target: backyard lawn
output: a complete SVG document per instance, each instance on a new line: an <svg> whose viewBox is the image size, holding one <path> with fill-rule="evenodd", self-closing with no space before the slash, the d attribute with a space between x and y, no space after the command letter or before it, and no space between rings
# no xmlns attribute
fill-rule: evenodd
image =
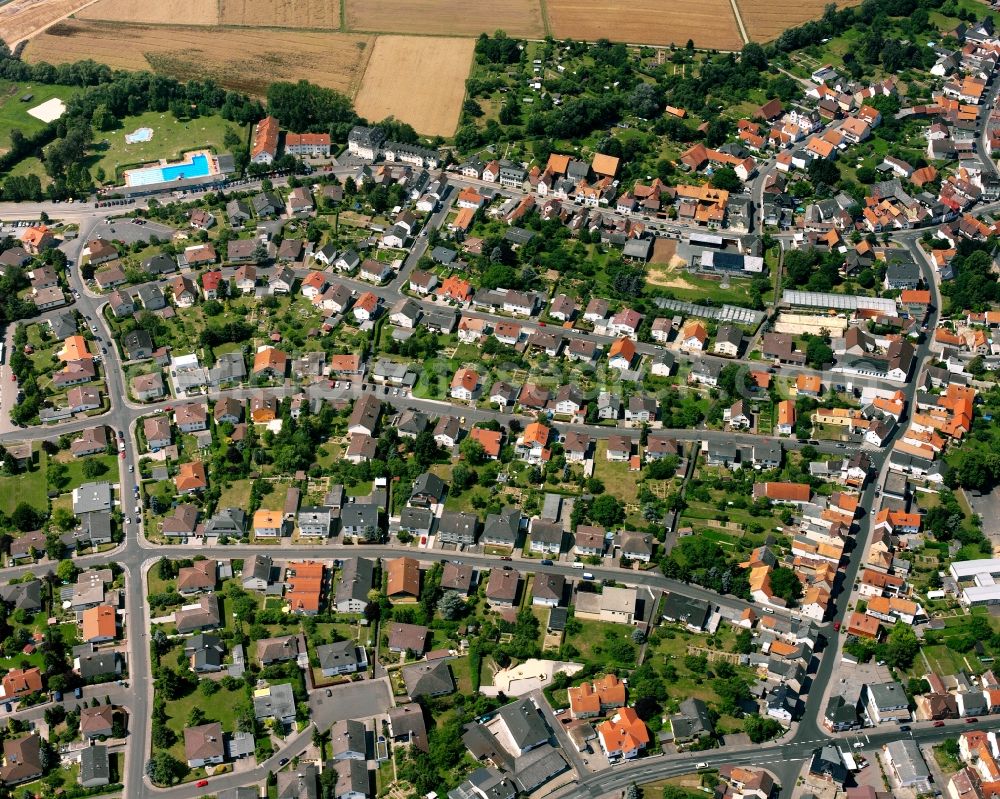
<svg viewBox="0 0 1000 799"><path fill-rule="evenodd" d="M230 732L234 730L235 716L237 705L248 700L243 690L230 691L220 685L220 690L210 697L206 697L199 688L187 696L167 703L166 710L168 717L167 726L176 733L177 739L169 750L177 758L184 762L184 731L187 718L193 708L198 707L205 713L206 723L213 721L220 722L225 732Z"/></svg>
<svg viewBox="0 0 1000 799"><path fill-rule="evenodd" d="M603 483L607 492L617 497L626 503L635 501L638 495L638 474L630 471L628 462L613 462L606 460L607 440L598 441L594 458L594 476Z"/></svg>
<svg viewBox="0 0 1000 799"><path fill-rule="evenodd" d="M245 509L249 506L249 502L252 485L252 481L248 479L235 480L229 485L223 488L221 492L218 504L218 508L225 508L232 507Z"/></svg>
<svg viewBox="0 0 1000 799"><path fill-rule="evenodd" d="M623 640L631 644L629 636L630 628L610 622L575 619L580 624L580 631L567 635L567 643L575 647L580 653L577 659L597 662L608 665L634 666L638 648L635 644L631 646L631 656L624 656L624 647L621 654L609 651L612 644Z"/></svg>
<svg viewBox="0 0 1000 799"><path fill-rule="evenodd" d="M20 502L24 502L36 509L43 512L48 511L47 484L46 472L47 464L47 454L42 450L38 452L39 464L35 470L16 475L0 478L0 510L10 515Z"/></svg>
<svg viewBox="0 0 1000 799"><path fill-rule="evenodd" d="M227 126L243 136L243 132L235 123L228 122L217 114L183 122L176 120L171 114L151 111L139 115L125 118L119 128L104 134L104 140L95 145L95 151L90 163L92 175L99 168L103 168L108 180L113 179L120 170L129 166L158 161L162 159L174 160L179 158L183 152L203 147L214 148L216 152L225 152L224 139ZM132 144L125 144L125 135L143 127L148 127L154 130L151 141Z"/></svg>
<svg viewBox="0 0 1000 799"><path fill-rule="evenodd" d="M59 486L59 490L66 493L83 484L91 481L102 482L110 482L114 483L118 481L118 458L114 455L95 455L84 458L75 458L67 451L56 456L56 460L65 463L67 470L67 476L68 482L63 485ZM89 461L93 461L102 464L106 469L98 476L90 479L84 475L84 464Z"/></svg>

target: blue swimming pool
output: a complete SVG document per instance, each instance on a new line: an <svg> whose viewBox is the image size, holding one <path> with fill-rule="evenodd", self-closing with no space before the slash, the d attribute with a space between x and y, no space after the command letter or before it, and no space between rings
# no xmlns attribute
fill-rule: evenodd
<svg viewBox="0 0 1000 799"><path fill-rule="evenodd" d="M203 153L199 153L189 157L186 161L173 164L130 170L126 173L126 183L131 186L140 186L174 181L183 178L189 178L202 177L211 174L208 156Z"/></svg>

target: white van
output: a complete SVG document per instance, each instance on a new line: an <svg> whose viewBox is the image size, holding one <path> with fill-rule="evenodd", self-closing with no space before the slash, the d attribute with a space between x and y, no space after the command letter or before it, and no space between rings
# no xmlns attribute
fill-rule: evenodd
<svg viewBox="0 0 1000 799"><path fill-rule="evenodd" d="M584 563L580 562L575 562L572 564L572 568L577 569L582 569L585 567Z"/></svg>

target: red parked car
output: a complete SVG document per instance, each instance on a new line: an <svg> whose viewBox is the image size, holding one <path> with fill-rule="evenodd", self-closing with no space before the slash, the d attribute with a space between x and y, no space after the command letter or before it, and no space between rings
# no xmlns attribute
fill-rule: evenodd
<svg viewBox="0 0 1000 799"><path fill-rule="evenodd" d="M945 722L941 720L934 722L933 727L938 728L943 727L945 726Z"/></svg>
<svg viewBox="0 0 1000 799"><path fill-rule="evenodd" d="M208 784L208 780L204 779L202 779L196 783L196 787L206 787Z"/></svg>
<svg viewBox="0 0 1000 799"><path fill-rule="evenodd" d="M839 621L835 621L833 625L833 627L835 631L839 631L841 627L841 622Z"/></svg>

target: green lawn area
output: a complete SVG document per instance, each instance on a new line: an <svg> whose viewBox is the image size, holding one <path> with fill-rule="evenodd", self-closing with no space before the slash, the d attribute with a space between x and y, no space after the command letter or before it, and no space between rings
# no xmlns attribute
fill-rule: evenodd
<svg viewBox="0 0 1000 799"><path fill-rule="evenodd" d="M27 136L42 129L46 123L29 115L27 111L53 98L59 98L65 102L73 96L81 91L79 87L30 83L16 83L4 80L0 82L0 148L8 149L11 130L18 129ZM21 97L32 94L32 100L22 103Z"/></svg>
<svg viewBox="0 0 1000 799"><path fill-rule="evenodd" d="M246 700L246 695L243 690L229 691L221 686L219 691L208 698L198 688L187 696L177 700L169 701L166 706L166 712L168 716L167 726L176 733L177 739L169 750L178 759L185 762L183 737L187 718L193 708L197 706L203 711L206 717L206 724L210 721L219 721L226 732L232 732L234 728L235 711L238 704ZM168 657L173 657L173 651Z"/></svg>
<svg viewBox="0 0 1000 799"><path fill-rule="evenodd" d="M66 493L83 484L90 481L102 482L106 481L114 483L118 481L118 457L106 454L89 456L84 458L75 458L71 456L64 461L67 468L68 483L60 487L61 492ZM95 461L104 465L107 469L100 475L93 478L87 478L83 472L84 464L89 461ZM58 455L56 459L63 460Z"/></svg>
<svg viewBox="0 0 1000 799"><path fill-rule="evenodd" d="M40 511L48 511L47 484L46 472L48 455L42 449L38 453L39 462L37 467L32 471L16 475L0 478L0 510L8 514L12 513L20 502L25 502Z"/></svg>
<svg viewBox="0 0 1000 799"><path fill-rule="evenodd" d="M567 634L567 642L573 645L580 653L577 659L585 661L595 661L608 666L618 665L625 666L634 666L638 647L633 644L631 657L615 660L607 648L611 642L627 639L631 644L629 637L631 628L615 623L599 621L576 619L582 627L579 633Z"/></svg>
<svg viewBox="0 0 1000 799"><path fill-rule="evenodd" d="M235 507L244 509L248 507L252 484L252 481L248 479L235 480L229 485L223 488L221 492L218 504L219 508Z"/></svg>
<svg viewBox="0 0 1000 799"><path fill-rule="evenodd" d="M129 166L158 161L162 159L174 160L180 157L183 152L203 147L210 147L221 153L225 149L223 144L226 128L231 128L242 137L243 133L235 123L228 122L218 115L207 116L184 122L177 121L171 114L152 111L135 116L126 117L119 128L103 134L103 144L100 132L95 132L95 138L98 142L90 162L92 175L99 167L103 168L108 180L114 178L120 170ZM151 127L155 133L150 141L127 145L124 136L141 127Z"/></svg>
<svg viewBox="0 0 1000 799"><path fill-rule="evenodd" d="M7 173L8 176L19 176L38 175L42 189L46 189L52 182L52 179L48 176L40 159L36 157L29 157L20 161L11 169Z"/></svg>
<svg viewBox="0 0 1000 799"><path fill-rule="evenodd" d="M639 474L631 472L627 462L616 462L608 461L606 456L607 448L607 441L603 439L598 441L594 458L594 476L604 484L606 492L611 494L625 502L634 502L638 495L638 488Z"/></svg>

